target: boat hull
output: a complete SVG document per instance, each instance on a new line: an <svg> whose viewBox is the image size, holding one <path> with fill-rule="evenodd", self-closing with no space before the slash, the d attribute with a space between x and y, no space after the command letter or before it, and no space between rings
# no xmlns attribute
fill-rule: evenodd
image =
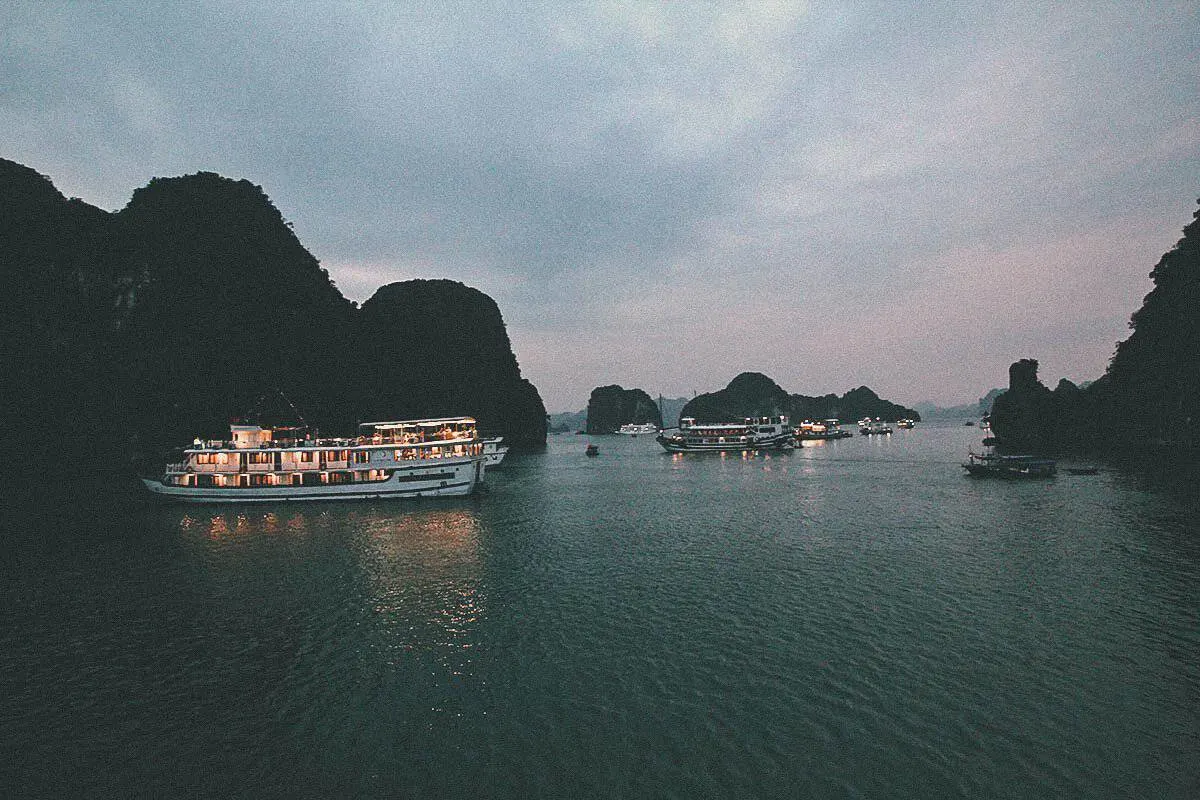
<svg viewBox="0 0 1200 800"><path fill-rule="evenodd" d="M656 439L665 450L672 453L689 452L737 452L767 450L790 450L795 448L795 438L788 433L766 439L746 442L701 443L682 441L667 437L660 436Z"/></svg>
<svg viewBox="0 0 1200 800"><path fill-rule="evenodd" d="M372 482L294 486L210 487L165 485L161 480L142 478L143 483L154 496L170 502L209 504L224 504L266 502L408 499L427 497L465 496L472 493L482 481L484 466L483 457L438 466L440 471L427 477L413 470L397 470L384 481Z"/></svg>

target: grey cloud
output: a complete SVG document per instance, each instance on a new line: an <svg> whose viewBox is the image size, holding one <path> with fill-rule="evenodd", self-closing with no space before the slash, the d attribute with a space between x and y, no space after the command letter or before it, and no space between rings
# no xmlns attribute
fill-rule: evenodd
<svg viewBox="0 0 1200 800"><path fill-rule="evenodd" d="M1043 253L1046 265L1071 263L1057 244L1088 230L1138 229L1158 219L1163 246L1135 263L1112 263L1133 290L1187 218L1199 170L1197 15L1191 4L1001 4L978 9L954 3L537 6L476 4L429 7L389 4L51 4L23 2L0 9L0 128L10 156L51 175L63 190L112 209L150 177L210 169L261 183L309 247L359 300L377 283L423 274L472 282L498 299L518 343L529 343L531 377L554 407L573 407L609 374L581 375L555 354L555 342L599 342L617 352L592 354L597 366L620 363L620 332L637 329L660 350L689 353L687 370L657 358L647 370L680 391L715 388L744 365L723 363L735 338L719 324L687 325L688 316L713 317L708 298L725 291L772 345L758 358L787 370L797 348L838 354L826 374L844 374L843 386L795 386L808 392L842 388L875 373L891 384L875 387L917 401L928 366L902 349L885 361L865 343L838 342L804 323L832 305L848 321L888 320L895 337L925 338L890 307L889 286L932 289L946 282L946 256L975 245L996 253ZM1021 356L1000 335L982 347L988 372L965 371L944 393L970 398L995 381L994 363ZM1078 353L1060 327L1039 340L1012 334L1031 348ZM1128 316L1127 297L1113 298L1113 319ZM1006 308L995 308L987 324L1005 329Z"/></svg>

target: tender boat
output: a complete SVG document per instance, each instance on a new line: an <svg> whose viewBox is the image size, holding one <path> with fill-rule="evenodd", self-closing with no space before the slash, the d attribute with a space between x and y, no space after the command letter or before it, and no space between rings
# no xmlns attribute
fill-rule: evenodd
<svg viewBox="0 0 1200 800"><path fill-rule="evenodd" d="M970 475L980 477L1031 478L1053 477L1056 473L1056 463L1053 459L1041 458L1029 455L977 454L969 451L968 460L962 464Z"/></svg>
<svg viewBox="0 0 1200 800"><path fill-rule="evenodd" d="M480 440L483 446L484 461L486 469L493 469L499 466L504 459L509 449L508 445L503 444L503 437L491 437Z"/></svg>
<svg viewBox="0 0 1200 800"><path fill-rule="evenodd" d="M769 417L747 418L742 422L698 423L691 417L681 419L678 431L669 435L665 432L655 439L669 452L711 452L794 449L795 437L787 415Z"/></svg>
<svg viewBox="0 0 1200 800"><path fill-rule="evenodd" d="M617 432L619 434L635 436L642 434L657 434L660 430L655 424L647 422L648 423L628 423L621 425Z"/></svg>
<svg viewBox="0 0 1200 800"><path fill-rule="evenodd" d="M199 441L182 452L182 460L167 465L161 479L142 479L152 493L168 500L199 503L233 503L273 501L400 498L469 495L484 480L485 458L473 417L444 418L362 423L356 439L308 439L304 428L275 428L252 425L232 424L228 441Z"/></svg>

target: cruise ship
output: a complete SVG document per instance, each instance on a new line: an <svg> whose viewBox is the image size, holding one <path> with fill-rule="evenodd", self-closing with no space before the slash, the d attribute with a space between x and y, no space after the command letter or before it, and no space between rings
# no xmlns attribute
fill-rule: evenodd
<svg viewBox="0 0 1200 800"><path fill-rule="evenodd" d="M794 432L789 425L788 416L748 418L739 423L698 423L691 417L681 419L678 432L667 435L666 431L655 439L669 452L710 452L793 449L795 445Z"/></svg>
<svg viewBox="0 0 1200 800"><path fill-rule="evenodd" d="M405 498L468 495L483 481L485 466L484 446L477 434L475 419L468 417L362 423L355 438L310 439L303 428L274 428L248 424L231 424L229 441L197 441L182 453L182 460L168 464L160 479L142 479L148 490L164 499L200 503L237 503L263 501Z"/></svg>
<svg viewBox="0 0 1200 800"><path fill-rule="evenodd" d="M636 436L640 434L655 434L659 433L659 428L653 423L647 422L645 423L626 423L620 426L617 433L625 435Z"/></svg>

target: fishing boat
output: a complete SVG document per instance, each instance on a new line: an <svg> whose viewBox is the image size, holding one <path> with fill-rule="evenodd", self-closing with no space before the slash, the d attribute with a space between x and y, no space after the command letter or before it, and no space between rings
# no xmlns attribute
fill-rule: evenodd
<svg viewBox="0 0 1200 800"><path fill-rule="evenodd" d="M473 417L454 417L362 423L355 438L309 438L305 428L274 428L251 424L231 424L229 440L194 442L192 447L182 450L180 460L168 464L159 479L142 478L147 490L167 500L198 503L235 503L273 501L405 498L468 495L484 480L485 457Z"/></svg>
<svg viewBox="0 0 1200 800"><path fill-rule="evenodd" d="M968 460L962 464L970 475L978 477L1029 478L1040 478L1053 477L1056 473L1056 460L1027 455L1002 455L993 453L979 454L969 451Z"/></svg>
<svg viewBox="0 0 1200 800"><path fill-rule="evenodd" d="M508 445L503 444L503 437L488 437L480 440L483 446L483 450L485 467L489 469L493 469L499 466L504 459L509 449Z"/></svg>
<svg viewBox="0 0 1200 800"><path fill-rule="evenodd" d="M653 423L628 423L621 425L617 432L619 434L635 436L642 434L658 434L659 428Z"/></svg>
<svg viewBox="0 0 1200 800"><path fill-rule="evenodd" d="M688 417L680 420L680 426L675 433L659 435L656 439L668 452L714 452L794 449L795 445L794 433L789 424L788 416L779 416L746 418L741 422L697 423L695 418Z"/></svg>

